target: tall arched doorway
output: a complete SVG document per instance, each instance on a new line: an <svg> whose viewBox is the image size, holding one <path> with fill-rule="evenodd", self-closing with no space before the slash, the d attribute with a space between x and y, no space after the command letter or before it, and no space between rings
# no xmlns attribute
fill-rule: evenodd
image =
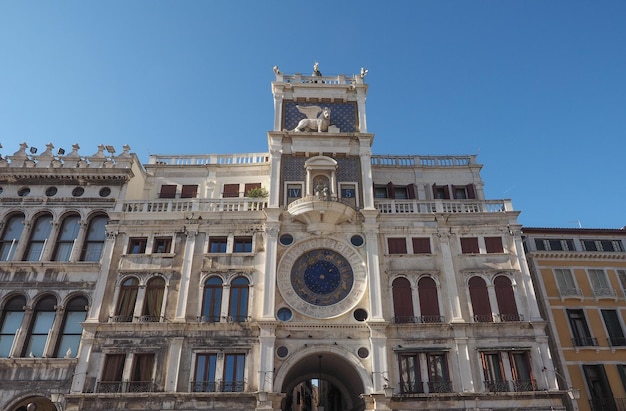
<svg viewBox="0 0 626 411"><path fill-rule="evenodd" d="M367 391L362 380L367 376L366 371L348 359L336 350L330 351L310 352L284 364L287 370L277 375L277 383L281 392L286 394L281 406L281 411L364 411L364 405L361 395Z"/></svg>

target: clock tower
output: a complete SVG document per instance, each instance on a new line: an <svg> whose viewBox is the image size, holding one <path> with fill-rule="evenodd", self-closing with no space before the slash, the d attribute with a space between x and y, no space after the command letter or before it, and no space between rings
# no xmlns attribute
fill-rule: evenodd
<svg viewBox="0 0 626 411"><path fill-rule="evenodd" d="M288 394L306 380L310 369L321 369L319 379L328 382L326 389L340 393L343 405L357 406L359 394L382 393L384 383L382 376L387 367L381 295L377 218L378 212L374 207L371 162L373 134L368 133L365 106L367 87L364 81L367 69L356 75L323 76L316 62L312 75L287 75L274 68L276 78L272 85L274 101L274 130L267 133L271 159L270 194L266 225L267 236L263 316L266 320L264 333L269 337L262 344L262 369L274 370L274 390Z"/></svg>

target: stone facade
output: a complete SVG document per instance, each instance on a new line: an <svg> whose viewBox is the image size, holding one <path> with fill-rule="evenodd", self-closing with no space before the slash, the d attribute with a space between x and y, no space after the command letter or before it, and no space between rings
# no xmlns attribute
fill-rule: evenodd
<svg viewBox="0 0 626 411"><path fill-rule="evenodd" d="M120 156L102 145L94 156L52 154L52 146L42 155L26 154L27 145L0 163L3 218L0 305L3 309L0 372L0 407L14 411L35 403L39 410L273 410L296 411L452 409L565 409L555 376L543 371L553 368L544 319L540 315L523 249L517 215L509 200L486 200L476 156L374 155L374 135L367 131L365 75L326 77L282 74L277 68L273 87L275 128L267 133L268 152L230 155L154 156L143 166L126 146ZM86 250L98 249L98 261L88 261ZM37 222L44 215L53 224L50 231ZM106 224L89 226L94 217L106 216ZM73 215L78 222L73 232L67 219ZM302 126L327 120L321 128ZM31 356L29 347L46 346Z"/></svg>

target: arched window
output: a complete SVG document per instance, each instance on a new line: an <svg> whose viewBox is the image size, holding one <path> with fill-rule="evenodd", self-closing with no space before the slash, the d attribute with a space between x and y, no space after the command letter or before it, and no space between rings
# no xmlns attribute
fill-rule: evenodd
<svg viewBox="0 0 626 411"><path fill-rule="evenodd" d="M230 321L237 322L241 322L246 321L248 312L248 291L249 281L244 277L237 277L231 282L230 293L230 301L229 313Z"/></svg>
<svg viewBox="0 0 626 411"><path fill-rule="evenodd" d="M84 297L75 297L66 304L63 321L54 356L58 358L63 357L72 358L77 356L82 332L82 328L81 323L86 320L88 300Z"/></svg>
<svg viewBox="0 0 626 411"><path fill-rule="evenodd" d="M412 301L412 292L410 282L405 277L399 277L394 280L392 284L393 301L394 309L394 316L393 323L409 323L415 321L414 311Z"/></svg>
<svg viewBox="0 0 626 411"><path fill-rule="evenodd" d="M36 305L34 311L33 316L27 337L27 343L22 353L22 356L27 356L41 357L43 356L48 336L53 325L56 312L55 307L57 302L55 298L51 296L48 296L41 299Z"/></svg>
<svg viewBox="0 0 626 411"><path fill-rule="evenodd" d="M485 282L481 277L475 276L469 279L469 287L470 297L474 315L474 321L479 322L492 322L493 318L489 300L487 287Z"/></svg>
<svg viewBox="0 0 626 411"><path fill-rule="evenodd" d="M165 280L161 277L156 277L149 280L147 284L142 314L142 321L151 322L159 322L161 318L161 313L165 288Z"/></svg>
<svg viewBox="0 0 626 411"><path fill-rule="evenodd" d="M0 241L0 260L4 261L8 261L12 260L24 227L24 216L20 214L10 217L6 223L4 232Z"/></svg>
<svg viewBox="0 0 626 411"><path fill-rule="evenodd" d="M510 279L507 276L501 275L494 278L494 285L500 318L501 321L521 321L521 317L518 312L513 289Z"/></svg>
<svg viewBox="0 0 626 411"><path fill-rule="evenodd" d="M134 312L138 291L138 279L134 277L130 277L123 281L120 287L117 307L115 321L118 322L132 322L134 314Z"/></svg>
<svg viewBox="0 0 626 411"><path fill-rule="evenodd" d="M428 323L437 323L442 322L442 320L439 309L439 305L437 287L435 281L429 277L422 277L418 282L418 291L420 306L421 318L421 322Z"/></svg>
<svg viewBox="0 0 626 411"><path fill-rule="evenodd" d="M90 221L82 252L81 261L85 261L96 262L100 260L101 255L105 240L106 240L106 233L105 229L108 222L108 217L104 216L97 216Z"/></svg>
<svg viewBox="0 0 626 411"><path fill-rule="evenodd" d="M80 229L80 217L76 215L71 215L64 219L59 232L58 235L52 261L69 261L71 256L72 251Z"/></svg>
<svg viewBox="0 0 626 411"><path fill-rule="evenodd" d="M40 261L52 227L51 223L52 221L52 216L48 214L49 215L43 215L37 218L31 230L30 237L23 259L25 261Z"/></svg>
<svg viewBox="0 0 626 411"><path fill-rule="evenodd" d="M219 322L221 310L222 292L223 287L221 279L218 277L211 277L206 280L204 287L203 303L202 310L202 321L209 322Z"/></svg>
<svg viewBox="0 0 626 411"><path fill-rule="evenodd" d="M23 296L18 296L10 299L5 305L0 323L0 357L5 358L10 356L12 347L18 330L21 328L24 315L24 308L26 301Z"/></svg>

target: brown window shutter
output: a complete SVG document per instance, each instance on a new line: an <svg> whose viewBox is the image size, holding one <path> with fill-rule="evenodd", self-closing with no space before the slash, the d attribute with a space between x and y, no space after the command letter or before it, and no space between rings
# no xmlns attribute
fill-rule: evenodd
<svg viewBox="0 0 626 411"><path fill-rule="evenodd" d="M224 198L231 197L239 197L239 184L224 184L223 191L223 196Z"/></svg>
<svg viewBox="0 0 626 411"><path fill-rule="evenodd" d="M499 312L501 316L505 315L506 317L516 319L518 315L518 313L516 305L514 292L509 278L501 275L494 279L494 285Z"/></svg>
<svg viewBox="0 0 626 411"><path fill-rule="evenodd" d="M390 181L387 185L387 192L388 198L393 199L395 199L395 191L394 184L391 182Z"/></svg>
<svg viewBox="0 0 626 411"><path fill-rule="evenodd" d="M429 277L422 277L418 283L418 292L420 304L421 316L427 316L433 319L440 316L437 289L435 281Z"/></svg>
<svg viewBox="0 0 626 411"><path fill-rule="evenodd" d="M261 188L261 183L248 183L244 185L244 196L247 196L247 194L251 189L260 188Z"/></svg>
<svg viewBox="0 0 626 411"><path fill-rule="evenodd" d="M159 198L175 198L176 195L177 185L162 185L160 191Z"/></svg>
<svg viewBox="0 0 626 411"><path fill-rule="evenodd" d="M474 314L481 321L492 318L492 313L489 301L488 291L485 282L482 278L475 276L470 279L468 284L469 286L470 297Z"/></svg>
<svg viewBox="0 0 626 411"><path fill-rule="evenodd" d="M474 237L465 237L460 239L461 245L461 249L463 254L479 254L478 238Z"/></svg>
<svg viewBox="0 0 626 411"><path fill-rule="evenodd" d="M466 190L468 199L475 199L476 197L475 189L474 184L470 184L466 185Z"/></svg>
<svg viewBox="0 0 626 411"><path fill-rule="evenodd" d="M388 242L389 254L407 254L406 240L405 238L387 238Z"/></svg>
<svg viewBox="0 0 626 411"><path fill-rule="evenodd" d="M396 278L392 284L394 311L394 315L396 318L396 322L412 322L414 316L414 312L412 304L412 290L409 281L405 278Z"/></svg>
<svg viewBox="0 0 626 411"><path fill-rule="evenodd" d="M449 187L450 186L446 185L444 187L443 185L444 191L444 195L445 199L450 199L450 192Z"/></svg>
<svg viewBox="0 0 626 411"><path fill-rule="evenodd" d="M181 194L181 198L195 198L197 197L198 185L183 185L182 188Z"/></svg>
<svg viewBox="0 0 626 411"><path fill-rule="evenodd" d="M413 249L413 253L416 254L431 254L430 240L431 239L427 237L425 238L412 238Z"/></svg>
<svg viewBox="0 0 626 411"><path fill-rule="evenodd" d="M416 192L415 185L413 184L409 184L406 186L407 190L407 197L410 199L416 199Z"/></svg>
<svg viewBox="0 0 626 411"><path fill-rule="evenodd" d="M486 237L484 238L485 242L486 252L489 253L502 253L504 252L502 242L502 238L500 237Z"/></svg>

